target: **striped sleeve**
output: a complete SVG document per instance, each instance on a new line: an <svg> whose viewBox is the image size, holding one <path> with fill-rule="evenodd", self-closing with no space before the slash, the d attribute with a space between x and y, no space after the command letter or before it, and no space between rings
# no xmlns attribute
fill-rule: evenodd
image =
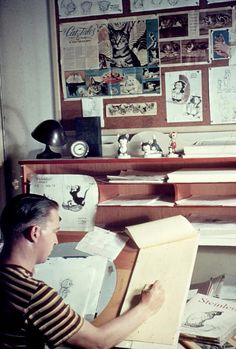
<svg viewBox="0 0 236 349"><path fill-rule="evenodd" d="M66 341L82 327L83 322L83 318L78 315L69 305L65 304L63 300L54 289L43 283L40 283L37 291L32 298L26 314L26 320L28 324L37 330L40 334L47 345L52 348L59 346Z"/></svg>

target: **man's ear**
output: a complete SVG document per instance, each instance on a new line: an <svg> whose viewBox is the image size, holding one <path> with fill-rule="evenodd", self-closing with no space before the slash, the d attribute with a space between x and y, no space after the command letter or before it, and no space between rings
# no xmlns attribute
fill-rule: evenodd
<svg viewBox="0 0 236 349"><path fill-rule="evenodd" d="M26 230L24 233L25 238L31 242L36 242L40 236L41 232L41 228L37 225L32 225L34 226L31 226L27 229Z"/></svg>

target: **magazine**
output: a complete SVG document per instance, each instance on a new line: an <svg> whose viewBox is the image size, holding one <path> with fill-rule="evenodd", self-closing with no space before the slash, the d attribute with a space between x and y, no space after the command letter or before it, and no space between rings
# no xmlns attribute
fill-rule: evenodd
<svg viewBox="0 0 236 349"><path fill-rule="evenodd" d="M201 342L209 344L222 345L227 342L230 338L236 334L236 303L232 301L227 301L210 296L197 293L186 305L180 331L181 338L191 339L197 342Z"/></svg>

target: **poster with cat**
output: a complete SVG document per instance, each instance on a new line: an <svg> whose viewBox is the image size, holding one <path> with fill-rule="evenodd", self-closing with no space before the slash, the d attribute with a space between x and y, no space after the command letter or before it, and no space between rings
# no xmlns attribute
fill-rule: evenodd
<svg viewBox="0 0 236 349"><path fill-rule="evenodd" d="M98 201L98 189L97 184L94 178L86 175L60 174L48 175L50 174L36 174L32 176L30 184L30 191L31 193L43 195L58 202L59 206L59 213L61 218L60 227L61 230L70 231L93 231L95 218Z"/></svg>

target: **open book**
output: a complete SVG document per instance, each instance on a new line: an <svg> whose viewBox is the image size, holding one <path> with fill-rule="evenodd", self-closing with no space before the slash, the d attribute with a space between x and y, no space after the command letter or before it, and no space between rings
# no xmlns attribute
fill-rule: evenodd
<svg viewBox="0 0 236 349"><path fill-rule="evenodd" d="M166 218L159 220L127 227L127 233L135 242L140 249L138 255L131 278L122 308L121 313L129 309L134 296L140 293L144 285L159 279L165 291L165 302L160 311L149 319L126 339L131 342L129 348L143 348L145 343L145 348L148 348L152 342L154 348L176 348L178 340L180 324L187 298L198 245L198 234L188 220L182 216L178 215L173 217Z"/></svg>
<svg viewBox="0 0 236 349"><path fill-rule="evenodd" d="M223 345L227 341L236 334L236 303L232 301L228 301L197 293L186 305L181 327L181 337L190 339L207 344Z"/></svg>

